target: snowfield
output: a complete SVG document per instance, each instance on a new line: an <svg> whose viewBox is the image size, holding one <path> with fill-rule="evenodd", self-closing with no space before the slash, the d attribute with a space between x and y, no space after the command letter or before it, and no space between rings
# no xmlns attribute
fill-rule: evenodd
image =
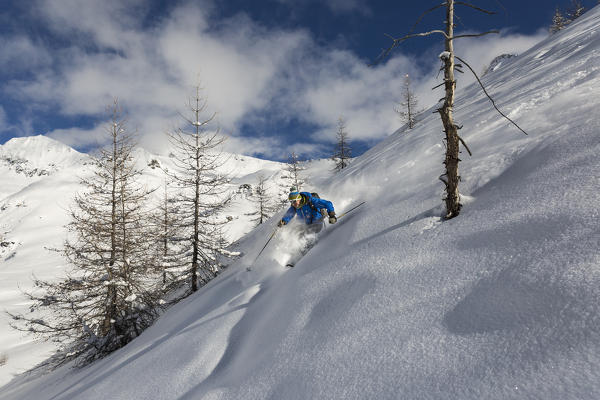
<svg viewBox="0 0 600 400"><path fill-rule="evenodd" d="M320 240L292 270L281 266L298 248L287 227L280 229L266 251L254 262L281 213L240 240L236 247L246 255L197 293L173 307L135 341L106 358L79 370L65 367L44 375L41 371L20 375L0 389L1 399L459 399L600 399L600 112L600 7L596 7L568 27L486 75L483 82L501 109L530 134L526 136L498 115L477 85L458 89L455 119L464 127L460 132L474 154L463 152L461 168L464 207L459 218L442 221L442 129L438 114L428 113L412 132L400 130L353 162L349 168L332 177L326 163L315 163L307 170L313 179L310 189L333 201L339 213L366 199L367 203L321 233ZM42 239L24 228L23 235L15 229L14 236L24 243ZM2 293L11 290L2 276ZM2 274L12 262L4 260Z"/></svg>

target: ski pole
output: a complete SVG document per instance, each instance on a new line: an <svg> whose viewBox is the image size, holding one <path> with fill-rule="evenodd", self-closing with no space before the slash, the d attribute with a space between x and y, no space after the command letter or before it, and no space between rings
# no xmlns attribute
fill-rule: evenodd
<svg viewBox="0 0 600 400"><path fill-rule="evenodd" d="M357 208L366 203L366 201L364 201L354 207L346 211L338 216L337 215L337 219L339 219L343 217L343 216Z"/></svg>
<svg viewBox="0 0 600 400"><path fill-rule="evenodd" d="M265 249L276 233L278 229L278 227L276 227L274 231L272 233L264 246L258 254L253 262L253 264L254 264Z"/></svg>

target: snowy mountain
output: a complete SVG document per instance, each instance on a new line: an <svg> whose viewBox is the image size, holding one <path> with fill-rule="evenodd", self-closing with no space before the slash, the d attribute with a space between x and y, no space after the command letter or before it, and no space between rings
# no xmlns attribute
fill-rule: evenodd
<svg viewBox="0 0 600 400"><path fill-rule="evenodd" d="M60 247L65 238L64 225L68 222L67 213L76 192L82 189L79 183L80 178L90 173L91 159L89 155L80 153L55 140L40 135L33 137L13 138L0 147L0 309L15 312L26 312L28 306L20 289L32 289L32 275L46 280L64 276L65 268L64 261L58 254L47 249ZM230 187L234 200L224 213L232 219L225 234L230 241L235 241L251 230L254 224L248 214L254 212L256 206L252 197L252 190L261 174L276 184L281 181L283 164L234 154L225 154L225 161L220 170L232 177ZM7 315L1 313L0 318L0 361L0 384L7 383L13 376L44 360L55 347L51 344L33 342L31 338L10 329ZM145 171L143 179L150 189L164 184L164 173L155 165L172 166L171 157L151 154L143 149L136 149L134 154L137 165ZM281 188L273 184L266 188L276 197ZM159 190L154 193L162 197L163 191Z"/></svg>
<svg viewBox="0 0 600 400"><path fill-rule="evenodd" d="M482 80L500 108L530 134L525 136L498 115L477 85L459 89L455 115L473 155L463 154L461 166L462 215L446 222L441 217L443 143L439 116L431 114L408 133L396 133L357 159L349 168L334 176L317 165L311 171L318 194L333 201L339 213L365 199L367 203L326 229L319 241L291 270L282 266L297 250L297 241L288 226L279 230L266 251L255 261L279 215L238 242L246 256L197 293L172 308L136 340L110 356L81 370L65 367L43 376L40 371L20 376L0 389L2 399L557 399L595 399L600 397L600 301L599 154L600 20L600 7L595 7L570 26L509 61Z"/></svg>

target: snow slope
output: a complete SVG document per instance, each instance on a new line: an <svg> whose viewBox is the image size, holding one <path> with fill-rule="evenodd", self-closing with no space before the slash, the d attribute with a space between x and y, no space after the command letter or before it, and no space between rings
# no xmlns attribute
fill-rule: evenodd
<svg viewBox="0 0 600 400"><path fill-rule="evenodd" d="M539 399L600 399L600 279L599 178L600 126L598 90L600 84L600 7L596 7L571 25L485 76L484 83L501 108L530 134L525 136L499 117L476 85L459 90L456 111L462 135L475 155L463 155L461 166L464 209L458 218L442 222L441 185L443 150L440 117L431 113L410 133L397 133L356 160L349 169L329 179L325 170L311 172L321 197L331 199L340 212L363 199L369 202L325 231L317 244L291 271L280 266L296 247L288 229L281 229L263 255L253 262L275 223L259 227L238 244L247 255L202 290L174 307L135 341L109 357L80 370L62 368L47 375L25 374L0 389L2 399Z"/></svg>
<svg viewBox="0 0 600 400"><path fill-rule="evenodd" d="M0 146L0 312L0 385L7 383L16 374L24 371L47 358L55 348L53 344L34 342L32 338L10 328L8 316L3 311L26 313L28 305L20 290L30 290L33 284L32 275L45 280L64 276L66 266L59 254L47 249L60 247L65 238L64 226L68 220L68 213L74 194L81 189L79 179L90 173L90 157L52 139L41 135L33 137L15 138ZM233 154L227 155L221 172L230 174L233 178L229 188L235 199L225 214L233 219L224 235L231 241L237 240L255 226L247 215L256 207L249 190L240 191L238 187L244 183L255 187L259 173L278 183L282 174L282 164ZM158 168L151 168L147 165L153 160L167 167L173 167L170 157L151 154L142 149L136 149L134 154L138 166L145 169L143 180L151 187L160 187L164 181L164 173ZM279 188L272 184L268 189L275 195ZM156 196L163 196L163 190L156 190Z"/></svg>

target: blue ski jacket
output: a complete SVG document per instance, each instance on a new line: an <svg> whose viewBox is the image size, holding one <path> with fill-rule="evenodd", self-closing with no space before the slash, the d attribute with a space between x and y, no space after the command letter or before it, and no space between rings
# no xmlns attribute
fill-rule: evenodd
<svg viewBox="0 0 600 400"><path fill-rule="evenodd" d="M325 215L321 214L320 210L324 208L328 212L334 212L334 208L332 202L323 199L312 197L309 192L300 192L303 198L302 206L297 209L292 206L286 212L282 219L286 224L296 215L306 224L320 223Z"/></svg>

